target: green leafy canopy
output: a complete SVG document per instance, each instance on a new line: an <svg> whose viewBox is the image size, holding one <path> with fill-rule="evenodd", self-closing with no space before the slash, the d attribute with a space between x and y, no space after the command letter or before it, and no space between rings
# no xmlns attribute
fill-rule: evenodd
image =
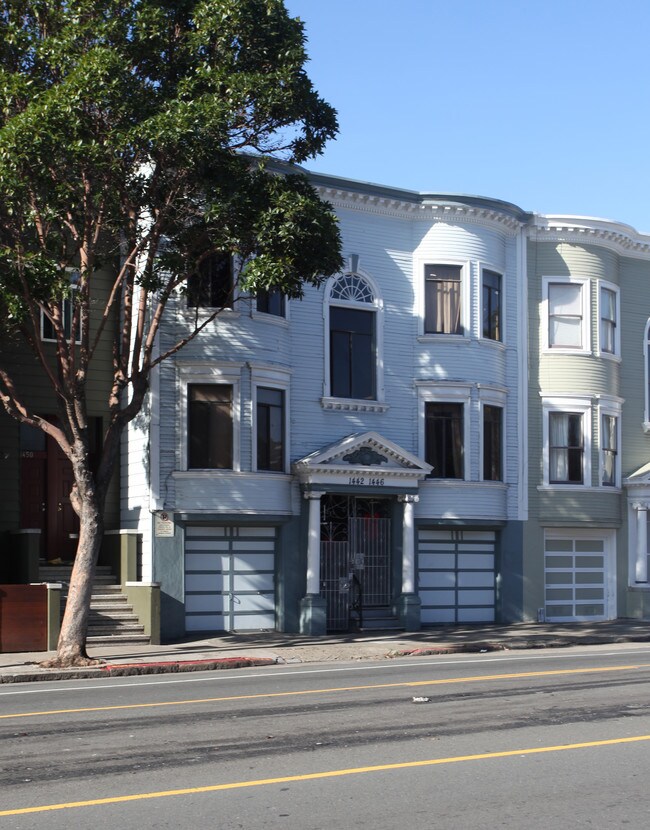
<svg viewBox="0 0 650 830"><path fill-rule="evenodd" d="M315 156L337 132L336 112L316 93L305 71L306 53L302 22L291 18L280 0L0 0L0 302L15 315L26 312L31 301L45 302L67 291L65 268L81 267L83 289L100 263L137 250L146 287L163 286L162 262L175 265L177 283L189 274L208 249L233 251L251 262L243 279L247 288L276 285L291 296L300 296L304 282L316 282L340 268L338 227L330 210L293 166ZM268 158L290 164L280 176L265 165ZM166 255L161 261L157 251L164 238Z"/></svg>

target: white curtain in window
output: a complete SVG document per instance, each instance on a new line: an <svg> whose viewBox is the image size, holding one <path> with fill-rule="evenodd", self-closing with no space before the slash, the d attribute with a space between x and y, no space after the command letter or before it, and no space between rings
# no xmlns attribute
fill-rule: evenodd
<svg viewBox="0 0 650 830"><path fill-rule="evenodd" d="M567 481L569 476L568 461L569 421L569 415L561 413L550 413L549 418L550 459L550 468L549 472L551 481Z"/></svg>
<svg viewBox="0 0 650 830"><path fill-rule="evenodd" d="M460 281L439 281L435 284L434 305L434 327L435 331L447 333L458 333L460 328Z"/></svg>

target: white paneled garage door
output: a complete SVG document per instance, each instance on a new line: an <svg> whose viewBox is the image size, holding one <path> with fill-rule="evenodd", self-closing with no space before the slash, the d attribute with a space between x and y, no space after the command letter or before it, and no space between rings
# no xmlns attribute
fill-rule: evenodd
<svg viewBox="0 0 650 830"><path fill-rule="evenodd" d="M274 587L275 529L270 527L187 526L185 533L185 607L186 631L230 631L275 628L275 592Z"/></svg>
<svg viewBox="0 0 650 830"><path fill-rule="evenodd" d="M576 531L547 531L545 539L545 606L546 618L550 621L594 621L608 619L615 617L613 593L614 589L612 568L611 539L607 534L601 535Z"/></svg>
<svg viewBox="0 0 650 830"><path fill-rule="evenodd" d="M496 594L495 587L495 535L494 531L432 530L420 529L418 536L418 581L421 604L421 620L423 624L494 622Z"/></svg>

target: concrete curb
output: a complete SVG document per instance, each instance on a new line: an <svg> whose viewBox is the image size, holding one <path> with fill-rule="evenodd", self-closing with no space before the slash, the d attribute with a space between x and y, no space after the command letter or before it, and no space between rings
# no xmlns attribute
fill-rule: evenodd
<svg viewBox="0 0 650 830"><path fill-rule="evenodd" d="M273 665L279 662L274 658L231 657L194 661L173 661L133 664L108 664L100 666L84 668L53 669L41 668L33 670L19 671L9 674L0 674L0 683L39 682L43 681L116 677L221 670Z"/></svg>

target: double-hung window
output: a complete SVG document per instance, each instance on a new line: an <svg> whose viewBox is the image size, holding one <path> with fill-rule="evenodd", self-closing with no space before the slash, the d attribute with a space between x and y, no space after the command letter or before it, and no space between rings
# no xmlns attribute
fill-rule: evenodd
<svg viewBox="0 0 650 830"><path fill-rule="evenodd" d="M188 469L233 469L233 386L229 384L187 384L188 405Z"/></svg>
<svg viewBox="0 0 650 830"><path fill-rule="evenodd" d="M583 424L584 418L583 413L557 412L549 412L549 484L585 484L584 465L585 445Z"/></svg>
<svg viewBox="0 0 650 830"><path fill-rule="evenodd" d="M59 302L58 306L60 311L64 337L67 341L71 341L74 312L74 306L72 300L67 298ZM41 310L41 339L44 341L56 341L56 332L53 324L49 317ZM75 327L75 342L80 344L80 328L78 324Z"/></svg>
<svg viewBox="0 0 650 830"><path fill-rule="evenodd" d="M283 390L274 388L257 386L256 417L257 470L280 472L284 471L285 420L285 394Z"/></svg>
<svg viewBox="0 0 650 830"><path fill-rule="evenodd" d="M589 280L584 279L544 278L544 295L546 310L544 341L545 347L551 350L582 351L587 353L591 348L589 330Z"/></svg>
<svg viewBox="0 0 650 830"><path fill-rule="evenodd" d="M424 334L434 334L463 335L462 317L462 265L432 264L425 264L424 269Z"/></svg>
<svg viewBox="0 0 650 830"><path fill-rule="evenodd" d="M601 482L603 486L609 486L614 487L618 485L618 419L615 415L608 413L601 413L600 436L601 466Z"/></svg>
<svg viewBox="0 0 650 830"><path fill-rule="evenodd" d="M256 298L256 310L261 313L272 315L278 317L286 317L286 300L284 294L277 288L263 289L258 290Z"/></svg>
<svg viewBox="0 0 650 830"><path fill-rule="evenodd" d="M483 481L503 481L503 448L502 444L503 436L503 408L485 404L483 408Z"/></svg>
<svg viewBox="0 0 650 830"><path fill-rule="evenodd" d="M620 354L619 313L618 289L615 285L601 283L599 293L599 320L600 332L599 336L600 352L606 355L615 356Z"/></svg>
<svg viewBox="0 0 650 830"><path fill-rule="evenodd" d="M435 478L464 479L464 406L461 402L426 402L425 407L425 459L433 468L430 477Z"/></svg>
<svg viewBox="0 0 650 830"><path fill-rule="evenodd" d="M220 252L215 252L206 257L200 264L196 272L190 275L187 282L187 304L189 308L231 308L233 303L233 292L234 288L233 275L233 263L231 254Z"/></svg>
<svg viewBox="0 0 650 830"><path fill-rule="evenodd" d="M373 312L347 308L330 307L330 345L331 393L334 397L364 399L375 399L375 349L374 322L375 316Z"/></svg>
<svg viewBox="0 0 650 830"><path fill-rule="evenodd" d="M498 341L503 340L502 327L502 274L488 269L483 269L482 274L482 337Z"/></svg>

